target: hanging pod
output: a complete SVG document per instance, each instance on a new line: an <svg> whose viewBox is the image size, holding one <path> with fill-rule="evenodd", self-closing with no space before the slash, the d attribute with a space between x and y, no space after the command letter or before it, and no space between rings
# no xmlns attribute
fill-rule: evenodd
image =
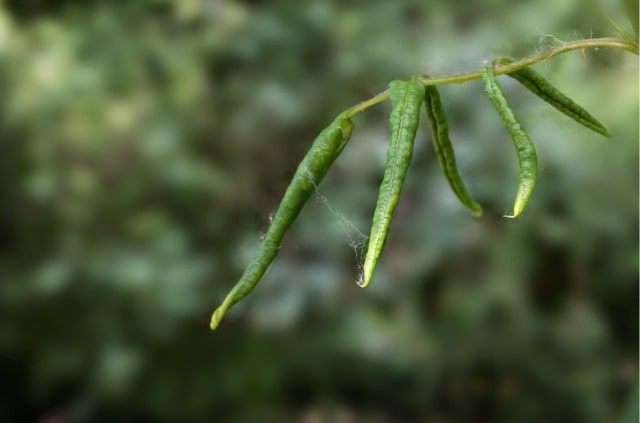
<svg viewBox="0 0 640 423"><path fill-rule="evenodd" d="M606 127L582 107L564 94L537 72L529 67L527 67L507 74L519 82L530 91L554 107L558 110L582 125L609 138L610 135ZM501 65L505 65L515 62L513 58L505 57L497 60L497 64Z"/></svg>
<svg viewBox="0 0 640 423"><path fill-rule="evenodd" d="M393 213L399 201L402 188L413 153L413 147L419 123L420 108L425 96L425 87L419 80L413 79L409 81L392 81L389 86L390 90L391 110L390 120L391 138L387 156L384 175L380 186L378 199L374 213L368 247L363 268L363 273L358 281L358 285L365 288L371 279L384 243L390 224Z"/></svg>
<svg viewBox="0 0 640 423"><path fill-rule="evenodd" d="M269 266L276 256L285 233L297 217L302 208L326 174L329 168L342 151L351 135L353 124L349 118L350 108L335 118L333 122L318 135L307 154L299 166L284 196L268 230L258 249L257 253L245 270L241 278L227 295L222 303L214 312L212 316L210 326L212 330L216 328L225 314L232 306L250 293L259 282Z"/></svg>
<svg viewBox="0 0 640 423"><path fill-rule="evenodd" d="M472 198L466 189L458 170L455 155L449 135L447 117L436 86L431 85L426 87L425 101L425 105L432 132L432 138L439 165L454 192L461 202L477 217L481 216L483 212L482 207L476 202Z"/></svg>
<svg viewBox="0 0 640 423"><path fill-rule="evenodd" d="M505 215L505 217L514 218L518 216L524 209L534 190L537 176L537 156L535 148L531 140L518 120L506 99L502 90L497 81L494 73L491 67L485 67L482 72L483 81L484 81L486 94L496 109L505 127L509 133L515 146L519 162L519 182L512 215Z"/></svg>

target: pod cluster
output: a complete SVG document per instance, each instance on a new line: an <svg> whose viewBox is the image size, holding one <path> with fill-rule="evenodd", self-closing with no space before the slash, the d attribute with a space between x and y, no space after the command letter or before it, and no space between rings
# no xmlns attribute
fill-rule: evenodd
<svg viewBox="0 0 640 423"><path fill-rule="evenodd" d="M449 135L447 118L437 87L424 78L405 81L392 81L389 86L389 96L391 101L390 128L391 136L384 173L373 217L370 236L362 274L357 281L361 287L367 286L371 280L388 232L394 211L399 201L403 186L413 154L413 148L420 120L420 109L424 103L431 130L432 139L439 165L450 186L463 205L476 216L481 216L484 210L469 194L458 171L454 152ZM277 254L285 234L345 146L350 138L353 127L350 117L357 112L352 108L338 115L329 126L321 132L300 164L260 245L256 254L239 280L212 315L210 327L215 329L227 311L255 288ZM507 101L494 73L493 67L485 67L482 72L486 93L513 141L519 162L519 182L512 214L505 217L515 217L522 213L534 190L537 173L537 157L535 147ZM523 68L508 74L536 95L577 122L605 136L609 135L607 129L589 113L530 68ZM514 61L510 58L501 58L494 62L494 66L508 65Z"/></svg>
<svg viewBox="0 0 640 423"><path fill-rule="evenodd" d="M535 146L514 113L496 79L493 67L486 66L481 72L485 87L485 91L512 139L517 153L519 165L519 181L512 214L505 215L505 217L514 218L521 214L529 200L536 185L537 171L537 156ZM605 126L582 107L559 90L533 69L529 68L523 68L507 74L518 81L527 89L552 106L578 123L600 134L608 137L609 133ZM501 58L494 61L494 65L507 65L513 62L513 58Z"/></svg>

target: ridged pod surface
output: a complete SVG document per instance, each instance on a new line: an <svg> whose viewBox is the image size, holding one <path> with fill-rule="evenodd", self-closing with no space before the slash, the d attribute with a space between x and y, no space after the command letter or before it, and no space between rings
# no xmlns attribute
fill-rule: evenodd
<svg viewBox="0 0 640 423"><path fill-rule="evenodd" d="M391 113L390 118L391 139L387 155L385 171L380 187L378 199L374 213L368 247L361 277L357 283L362 287L367 286L371 279L384 243L390 224L393 213L399 201L402 188L413 153L413 147L419 123L420 108L425 96L425 87L419 80L413 79L408 81L391 81L390 86Z"/></svg>
<svg viewBox="0 0 640 423"><path fill-rule="evenodd" d="M227 295L222 303L214 312L212 316L210 326L212 330L216 328L225 314L232 306L250 293L259 282L278 252L285 233L297 217L302 208L326 174L329 168L342 151L351 136L353 125L348 117L349 109L335 118L333 122L318 135L307 154L299 166L284 196L268 230L258 249L254 258L245 270L241 278Z"/></svg>
<svg viewBox="0 0 640 423"><path fill-rule="evenodd" d="M505 217L515 218L523 211L535 187L537 176L537 156L535 148L531 140L518 120L506 99L505 95L496 80L495 75L491 67L485 67L482 72L483 81L484 81L486 94L496 109L504 125L511 137L515 146L519 162L519 182L512 215L505 215Z"/></svg>
<svg viewBox="0 0 640 423"><path fill-rule="evenodd" d="M608 137L610 135L606 127L582 107L555 87L550 82L537 72L529 67L527 67L507 74L519 82L530 91L551 105L559 111L586 127L591 129L596 132ZM498 64L503 65L512 63L515 59L506 57L497 60Z"/></svg>
<svg viewBox="0 0 640 423"><path fill-rule="evenodd" d="M465 186L459 173L454 152L449 135L447 118L440 97L438 90L435 86L426 86L425 105L432 132L432 139L440 167L448 181L452 189L461 202L477 217L481 216L483 212L482 208L477 202L472 199Z"/></svg>

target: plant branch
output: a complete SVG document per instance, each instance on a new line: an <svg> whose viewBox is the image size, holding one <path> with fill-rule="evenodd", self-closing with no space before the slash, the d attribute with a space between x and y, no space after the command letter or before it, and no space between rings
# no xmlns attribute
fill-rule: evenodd
<svg viewBox="0 0 640 423"><path fill-rule="evenodd" d="M616 48L623 49L638 55L638 48L635 46L623 40L616 38L598 38L594 39L588 39L566 42L538 53L504 65L494 66L494 72L496 75L507 74L526 67L549 59L555 56L575 50L580 50L588 48ZM434 85L442 85L454 83L461 83L482 78L481 70L476 72L462 73L435 78L431 78L420 76L418 78L425 86ZM388 99L389 97L389 90L385 90L371 98L356 105L351 108L348 115L350 117Z"/></svg>

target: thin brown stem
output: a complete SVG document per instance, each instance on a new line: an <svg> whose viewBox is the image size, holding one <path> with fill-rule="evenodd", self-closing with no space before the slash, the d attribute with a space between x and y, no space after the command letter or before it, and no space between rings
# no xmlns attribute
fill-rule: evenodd
<svg viewBox="0 0 640 423"><path fill-rule="evenodd" d="M618 38L598 38L596 39L589 39L566 42L538 53L504 65L498 65L493 68L496 75L506 74L549 59L558 55L575 50L580 50L590 48L616 48L623 49L638 55L638 48ZM434 78L420 76L416 77L426 86L431 85L441 85L455 83L463 83L468 81L482 78L481 70L476 72L462 73ZM352 107L349 113L349 117L354 115L388 99L390 91L386 90L371 98L360 103Z"/></svg>

